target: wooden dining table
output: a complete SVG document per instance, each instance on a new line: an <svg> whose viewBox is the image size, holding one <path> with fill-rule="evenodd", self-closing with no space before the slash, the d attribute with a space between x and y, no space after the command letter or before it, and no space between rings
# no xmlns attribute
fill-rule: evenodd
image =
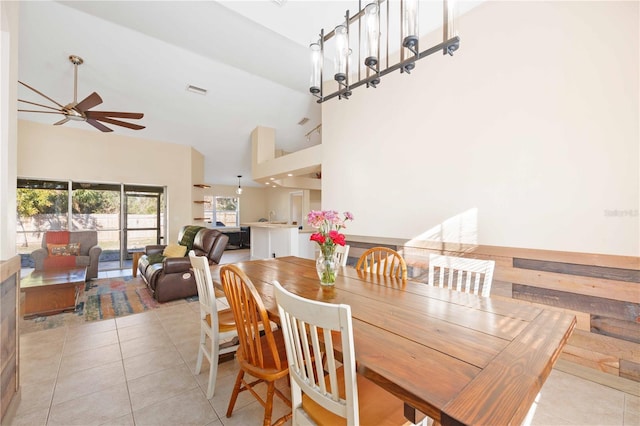
<svg viewBox="0 0 640 426"><path fill-rule="evenodd" d="M252 281L259 293L271 318L277 322L279 318L272 283L277 280L288 290L305 298L332 303L351 305L357 372L395 395L405 403L405 414L413 423L421 419L417 417L421 412L444 425L520 425L525 418L576 324L576 316L534 305L519 304L507 299L482 297L430 286L421 282L384 277L346 267L341 268L334 287L322 287L319 283L314 261L294 256L235 263ZM214 281L220 286L219 265L211 267Z"/></svg>

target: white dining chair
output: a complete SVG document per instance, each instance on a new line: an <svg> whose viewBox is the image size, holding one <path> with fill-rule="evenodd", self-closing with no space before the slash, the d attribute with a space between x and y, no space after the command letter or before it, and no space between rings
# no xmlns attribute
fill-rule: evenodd
<svg viewBox="0 0 640 426"><path fill-rule="evenodd" d="M346 266L348 258L348 255L350 247L349 245L345 245L343 246L337 245L335 251L336 256L340 264L340 266Z"/></svg>
<svg viewBox="0 0 640 426"><path fill-rule="evenodd" d="M495 261L430 254L429 261L429 265L428 284L431 285L467 293L489 297L490 295L493 274L495 266Z"/></svg>
<svg viewBox="0 0 640 426"><path fill-rule="evenodd" d="M219 309L207 257L203 256L196 256L192 249L189 256L196 282L200 307L200 328L201 328L197 361L194 374L200 374L204 355L210 363L207 393L207 398L211 400L215 391L219 355L235 352L238 347L236 326L232 311L228 309Z"/></svg>
<svg viewBox="0 0 640 426"><path fill-rule="evenodd" d="M352 320L350 306L345 304L333 304L309 300L296 295L284 289L280 283L274 281L274 292L277 303L285 345L289 370L293 417L291 422L295 425L326 425L343 424L345 420L347 425L372 424L407 424L403 412L404 405L401 400L362 376L356 374ZM333 339L339 339L342 350L342 365L335 360ZM324 363L312 361L324 359Z"/></svg>

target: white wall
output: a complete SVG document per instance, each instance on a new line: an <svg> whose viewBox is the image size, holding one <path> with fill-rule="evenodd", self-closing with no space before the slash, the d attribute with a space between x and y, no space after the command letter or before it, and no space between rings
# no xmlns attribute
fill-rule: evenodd
<svg viewBox="0 0 640 426"><path fill-rule="evenodd" d="M352 211L357 219L349 226L349 234L406 238L416 237L492 245L639 256L639 88L639 2L486 2L458 20L461 49L452 57L437 54L419 61L410 76L397 72L386 75L377 89L356 88L348 101L334 99L323 104L323 143L326 154L323 159L323 208Z"/></svg>
<svg viewBox="0 0 640 426"><path fill-rule="evenodd" d="M15 107L17 102L18 36L18 26L19 2L4 2L0 3L0 212L16 212L16 168L17 146L17 111ZM16 220L16 214L0 214L0 260L7 260L16 254L15 238Z"/></svg>

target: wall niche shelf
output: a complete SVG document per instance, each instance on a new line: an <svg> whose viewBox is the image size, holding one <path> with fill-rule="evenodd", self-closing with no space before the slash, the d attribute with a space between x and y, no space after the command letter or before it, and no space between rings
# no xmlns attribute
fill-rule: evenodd
<svg viewBox="0 0 640 426"><path fill-rule="evenodd" d="M203 189L207 188L211 188L211 185L205 184L195 184L192 186L199 188L203 188Z"/></svg>

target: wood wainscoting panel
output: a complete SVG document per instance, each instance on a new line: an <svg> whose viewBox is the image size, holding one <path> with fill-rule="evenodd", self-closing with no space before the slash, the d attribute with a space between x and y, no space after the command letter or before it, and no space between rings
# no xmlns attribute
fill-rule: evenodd
<svg viewBox="0 0 640 426"><path fill-rule="evenodd" d="M507 297L522 303L543 305L555 309L568 311L576 315L577 326L561 357L566 362L610 375L640 382L640 257L467 244L447 242L352 236L347 235L347 244L351 245L350 256L356 259L368 248L379 245L389 247L402 253L408 268L408 275L411 279L423 282L427 281L429 253L433 253L496 261L491 297Z"/></svg>
<svg viewBox="0 0 640 426"><path fill-rule="evenodd" d="M19 337L18 326L19 304L20 264L20 256L15 256L6 261L0 261L0 321L2 325L0 333L0 424L4 424L8 413L17 393L19 389Z"/></svg>

